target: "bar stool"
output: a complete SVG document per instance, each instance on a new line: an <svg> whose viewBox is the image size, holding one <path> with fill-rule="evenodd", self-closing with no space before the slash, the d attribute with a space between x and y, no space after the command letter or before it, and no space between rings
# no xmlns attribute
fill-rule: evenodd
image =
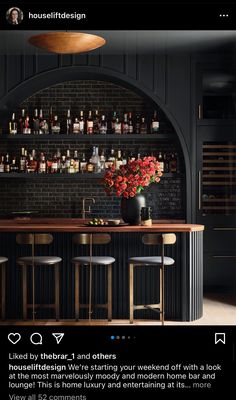
<svg viewBox="0 0 236 400"><path fill-rule="evenodd" d="M164 234L145 234L142 238L142 242L146 245L161 245L161 256L155 256L133 257L129 258L129 274L130 292L129 299L130 319L130 323L133 323L134 317L133 318L134 310L147 309L158 309L160 314L160 320L163 326L164 325L165 313L165 307L164 300L165 290L164 285L165 283L164 278L165 266L170 266L175 263L174 259L164 256L164 249L165 245L173 245L176 241L176 235L172 233L168 233ZM134 305L134 267L137 266L154 266L160 268L160 299L158 304L139 304Z"/></svg>
<svg viewBox="0 0 236 400"><path fill-rule="evenodd" d="M21 257L17 258L17 264L22 267L22 276L23 298L23 319L26 320L27 318L27 312L28 308L33 308L33 319L35 319L35 309L40 307L45 308L53 308L55 311L55 316L57 321L59 318L59 263L63 260L59 257L53 256L35 256L35 245L42 245L51 244L53 241L53 236L50 234L42 233L36 234L30 233L28 234L17 234L16 238L16 242L21 245L31 245L31 256ZM55 303L51 304L35 304L35 267L39 267L41 266L54 267L54 281L55 299ZM26 267L32 267L32 304L27 303L27 276L28 268Z"/></svg>
<svg viewBox="0 0 236 400"><path fill-rule="evenodd" d="M78 245L89 245L89 256L85 256L73 257L72 262L75 266L75 316L76 322L79 318L79 314L80 308L89 308L89 320L91 320L92 308L92 276L93 266L97 265L103 267L107 267L107 303L103 304L94 304L93 307L103 308L107 309L108 317L108 321L111 321L112 317L112 265L115 261L115 258L107 256L92 256L92 245L99 245L108 244L111 240L111 236L105 233L103 234L90 234L83 233L81 234L77 234L73 236L73 242ZM83 265L89 268L89 304L80 304L80 266Z"/></svg>
<svg viewBox="0 0 236 400"><path fill-rule="evenodd" d="M1 278L1 317L3 321L5 319L5 315L6 297L6 263L8 260L8 258L4 257L0 257Z"/></svg>

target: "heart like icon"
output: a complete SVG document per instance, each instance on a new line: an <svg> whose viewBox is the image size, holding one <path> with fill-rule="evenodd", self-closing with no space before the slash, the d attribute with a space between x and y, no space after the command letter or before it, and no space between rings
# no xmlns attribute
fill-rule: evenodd
<svg viewBox="0 0 236 400"><path fill-rule="evenodd" d="M9 332L8 339L11 343L15 345L16 344L21 340L21 335L18 333L10 333Z"/></svg>

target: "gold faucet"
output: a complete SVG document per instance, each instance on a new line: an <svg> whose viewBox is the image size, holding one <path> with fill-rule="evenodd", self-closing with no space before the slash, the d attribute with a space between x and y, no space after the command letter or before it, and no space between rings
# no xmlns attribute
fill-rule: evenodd
<svg viewBox="0 0 236 400"><path fill-rule="evenodd" d="M88 200L92 201L93 205L95 203L95 199L91 197L87 197L89 198L83 198L82 201L82 219L85 219L86 217L86 213L91 213L91 207L90 204L88 208L86 211L85 204L86 206L86 201Z"/></svg>

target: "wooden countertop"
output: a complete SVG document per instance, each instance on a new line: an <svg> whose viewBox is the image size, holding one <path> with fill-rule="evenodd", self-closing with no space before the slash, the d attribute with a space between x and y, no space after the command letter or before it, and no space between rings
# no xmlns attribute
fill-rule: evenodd
<svg viewBox="0 0 236 400"><path fill-rule="evenodd" d="M84 220L73 218L34 218L20 218L16 219L4 219L0 220L0 232L146 232L185 232L204 231L204 225L186 224L181 221L169 220L153 221L152 226L131 226L127 225L123 226L105 226L93 227L84 225Z"/></svg>

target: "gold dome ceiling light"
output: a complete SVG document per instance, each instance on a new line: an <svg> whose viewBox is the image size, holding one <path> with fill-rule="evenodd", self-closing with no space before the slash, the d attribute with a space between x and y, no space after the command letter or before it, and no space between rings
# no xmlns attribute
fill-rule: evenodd
<svg viewBox="0 0 236 400"><path fill-rule="evenodd" d="M80 53L90 51L98 48L102 46L106 43L105 39L101 37L96 35L78 32L50 32L32 36L28 40L30 44L31 44L44 50L55 53L63 54Z"/></svg>

